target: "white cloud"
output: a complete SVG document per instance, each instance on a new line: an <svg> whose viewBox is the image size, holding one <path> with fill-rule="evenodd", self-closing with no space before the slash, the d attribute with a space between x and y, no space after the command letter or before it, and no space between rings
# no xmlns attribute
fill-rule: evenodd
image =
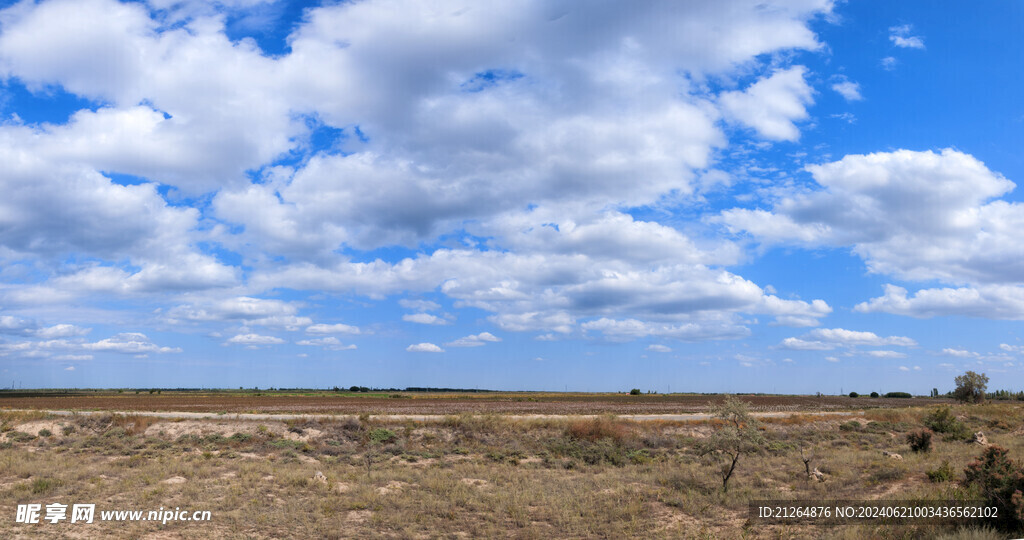
<svg viewBox="0 0 1024 540"><path fill-rule="evenodd" d="M898 359L905 358L908 356L904 353L888 350L873 350L871 351L864 351L867 355L878 358L891 358Z"/></svg>
<svg viewBox="0 0 1024 540"><path fill-rule="evenodd" d="M398 301L399 305L405 308L422 312L439 310L442 306L436 302L419 299L407 299L403 298Z"/></svg>
<svg viewBox="0 0 1024 540"><path fill-rule="evenodd" d="M75 367L73 366L69 366L63 369L66 371L75 371Z"/></svg>
<svg viewBox="0 0 1024 540"><path fill-rule="evenodd" d="M860 86L858 83L847 80L844 76L831 85L831 89L840 94L846 101L850 102L863 100L863 96L860 92Z"/></svg>
<svg viewBox="0 0 1024 540"><path fill-rule="evenodd" d="M796 350L831 350L841 346L846 347L869 346L898 346L911 347L917 344L913 339L901 336L882 337L872 332L860 331L853 331L840 328L832 329L816 329L799 338L792 337L784 339L780 344L780 348Z"/></svg>
<svg viewBox="0 0 1024 540"><path fill-rule="evenodd" d="M149 338L144 334L140 333L120 333L110 338L104 339L94 343L85 343L81 345L83 349L102 352L113 352L125 354L168 353L180 353L183 349L168 347L161 347L151 342Z"/></svg>
<svg viewBox="0 0 1024 540"><path fill-rule="evenodd" d="M236 344L254 346L281 344L285 342L283 339L272 336L261 335L250 333L236 335L228 339L225 343L228 344Z"/></svg>
<svg viewBox="0 0 1024 540"><path fill-rule="evenodd" d="M488 332L483 332L479 334L466 336L445 344L446 346L455 347L471 347L482 346L489 342L500 342L501 339Z"/></svg>
<svg viewBox="0 0 1024 540"><path fill-rule="evenodd" d="M905 366L899 366L898 370L905 372L909 372L910 370L911 369Z"/></svg>
<svg viewBox="0 0 1024 540"><path fill-rule="evenodd" d="M783 339L779 346L781 348L793 350L833 350L837 345L833 343L827 343L820 341L812 341L793 337Z"/></svg>
<svg viewBox="0 0 1024 540"><path fill-rule="evenodd" d="M976 287L920 289L909 297L906 289L888 283L884 288L884 295L856 305L855 310L866 313L881 312L924 318L954 315L984 318L1018 320L1024 319L1024 287L1009 285L992 285Z"/></svg>
<svg viewBox="0 0 1024 540"><path fill-rule="evenodd" d="M736 122L752 128L761 136L770 140L797 141L801 132L793 122L806 119L808 115L806 107L813 103L813 90L805 81L806 68L802 66L795 66L784 70L778 70L769 77L762 78L743 91L736 91L724 93L719 100L725 114Z"/></svg>
<svg viewBox="0 0 1024 540"><path fill-rule="evenodd" d="M411 322L419 324L432 325L446 325L451 323L449 321L437 316L426 313L418 313L414 314L406 314L402 316L402 321Z"/></svg>
<svg viewBox="0 0 1024 540"><path fill-rule="evenodd" d="M652 344L645 349L654 352L665 353L672 352L671 348L667 346L659 344Z"/></svg>
<svg viewBox="0 0 1024 540"><path fill-rule="evenodd" d="M68 354L62 355L57 355L53 357L54 360L73 361L86 361L91 360L95 357L92 355Z"/></svg>
<svg viewBox="0 0 1024 540"><path fill-rule="evenodd" d="M897 64L898 64L898 60L891 56L882 58L880 63L884 70L890 71L894 70Z"/></svg>
<svg viewBox="0 0 1024 540"><path fill-rule="evenodd" d="M615 341L628 341L648 337L665 337L677 339L684 341L698 341L720 339L734 339L747 336L750 331L743 327L735 325L730 321L704 321L697 323L674 324L658 323L649 323L634 319L624 319L620 320L605 318L601 318L581 324L581 328L584 332L593 331L601 332L605 338Z"/></svg>
<svg viewBox="0 0 1024 540"><path fill-rule="evenodd" d="M269 337L248 332L253 325L320 334L359 334L357 326L313 324L296 303L257 297L280 287L372 296L443 293L459 308L482 308L499 329L573 335L585 329L616 339L655 335L690 340L746 336L754 314L790 326L814 326L832 310L822 301L786 299L724 269L744 258L736 243L705 238L669 224L631 217L622 208L673 203L698 187L729 182L709 169L728 142L723 116L771 140L796 140L813 95L804 66L786 67L784 59L791 51L821 48L809 22L832 9L831 0L811 0L767 6L759 0L609 6L606 10L507 0L469 11L452 2L398 4L380 1L332 4L308 9L287 38L289 52L271 58L252 39L229 40L224 27L237 15L235 2L122 4L108 0L22 2L0 12L0 77L21 82L38 95L53 87L94 101L63 124L0 125L1 257L40 263L45 278L30 286L0 287L5 306L127 297L164 305L157 318L180 326L221 324L229 343L255 345ZM479 238L457 248L459 240L404 260L355 262L340 254L396 244L419 248L455 230ZM717 97L702 88L707 77L730 79L761 71L768 56L784 60L749 87ZM324 152L311 154L313 127L343 128L345 136ZM422 319L441 307L433 301L402 299ZM115 174L135 175L144 181L127 187L111 180ZM52 327L39 337L73 336L72 329ZM270 166L285 155L292 166Z"/></svg>
<svg viewBox="0 0 1024 540"><path fill-rule="evenodd" d="M359 327L339 323L337 324L317 324L309 326L304 330L310 334L345 334L358 335L362 333Z"/></svg>
<svg viewBox="0 0 1024 540"><path fill-rule="evenodd" d="M839 161L806 167L822 189L809 192L791 191L775 204L772 211L736 209L723 212L720 219L732 232L749 231L766 243L785 243L809 246L849 246L854 253L864 259L870 271L910 280L937 280L949 283L974 283L1006 286L986 292L971 289L943 290L928 295L928 301L942 303L942 298L970 304L966 309L979 311L982 303L994 308L993 317L1008 318L1006 313L1020 313L1015 303L1024 296L1013 288L1024 269L1024 262L1017 254L1024 243L1024 205L993 199L1011 191L1015 185L970 155L947 148L939 153L903 150L865 155L848 155ZM891 289L893 302L899 300L898 289ZM995 297L1004 293L1011 297L1007 302ZM875 310L871 302L861 310Z"/></svg>
<svg viewBox="0 0 1024 540"><path fill-rule="evenodd" d="M324 347L330 350L338 351L345 350L355 350L357 347L353 344L345 345L336 338L334 337L325 337L327 338L322 338L307 340L301 340L296 342L297 345L304 346L315 346Z"/></svg>
<svg viewBox="0 0 1024 540"><path fill-rule="evenodd" d="M910 35L912 31L912 26L908 24L895 26L889 28L890 34L889 38L892 43L898 47L907 48L924 49L925 45L922 37Z"/></svg>
<svg viewBox="0 0 1024 540"><path fill-rule="evenodd" d="M294 331L313 322L310 318L297 315L298 306L281 300L239 296L216 300L206 299L190 304L177 306L169 310L164 318L170 323L199 322L242 322L246 325L253 325L280 328Z"/></svg>
<svg viewBox="0 0 1024 540"><path fill-rule="evenodd" d="M943 355L952 356L962 358L970 358L979 357L978 353L962 349L945 348L941 351Z"/></svg>
<svg viewBox="0 0 1024 540"><path fill-rule="evenodd" d="M444 352L440 347L434 344L430 343L421 343L417 344L410 345L405 349L409 352L431 352L435 353Z"/></svg>
<svg viewBox="0 0 1024 540"><path fill-rule="evenodd" d="M88 334L91 330L90 328L84 328L69 324L58 324L52 326L38 329L33 332L33 336L44 339L51 339L81 336Z"/></svg>

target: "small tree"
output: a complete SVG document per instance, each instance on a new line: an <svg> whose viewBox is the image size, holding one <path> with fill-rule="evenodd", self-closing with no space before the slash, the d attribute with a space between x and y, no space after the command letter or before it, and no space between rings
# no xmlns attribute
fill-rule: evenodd
<svg viewBox="0 0 1024 540"><path fill-rule="evenodd" d="M955 378L956 387L954 391L954 397L959 401L973 403L983 403L985 399L985 393L989 379L985 374L979 374L972 371L967 371L962 375Z"/></svg>
<svg viewBox="0 0 1024 540"><path fill-rule="evenodd" d="M641 390L637 388L635 388L630 390L630 395L639 395L641 394Z"/></svg>
<svg viewBox="0 0 1024 540"><path fill-rule="evenodd" d="M736 468L740 456L745 453L756 452L766 443L758 428L760 424L750 413L748 404L732 396L726 396L725 400L711 409L713 417L726 423L708 438L704 448L705 455L711 453L724 457L724 462L721 471L724 492L728 490L728 483Z"/></svg>

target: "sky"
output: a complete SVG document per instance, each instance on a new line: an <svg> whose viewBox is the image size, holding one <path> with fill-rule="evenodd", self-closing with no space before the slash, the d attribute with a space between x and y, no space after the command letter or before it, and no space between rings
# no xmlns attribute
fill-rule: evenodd
<svg viewBox="0 0 1024 540"><path fill-rule="evenodd" d="M1017 2L757 0L634 2L379 0L349 2L41 0L0 5L0 388L444 386L503 390L824 393L952 390L954 377L968 369L989 374L991 390L1024 388L1024 203L1016 184L1024 180L1023 4Z"/></svg>

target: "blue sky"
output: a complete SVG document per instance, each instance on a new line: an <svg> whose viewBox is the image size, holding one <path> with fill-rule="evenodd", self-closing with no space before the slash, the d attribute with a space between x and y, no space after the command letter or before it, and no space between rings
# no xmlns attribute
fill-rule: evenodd
<svg viewBox="0 0 1024 540"><path fill-rule="evenodd" d="M589 391L627 390L810 393L949 390L954 376L968 369L990 374L993 388L1023 388L1024 208L1017 184L1024 178L1021 29L1024 7L1015 2L830 2L826 0L625 3L395 1L334 2L46 0L3 4L0 20L0 387L233 387L430 386Z"/></svg>

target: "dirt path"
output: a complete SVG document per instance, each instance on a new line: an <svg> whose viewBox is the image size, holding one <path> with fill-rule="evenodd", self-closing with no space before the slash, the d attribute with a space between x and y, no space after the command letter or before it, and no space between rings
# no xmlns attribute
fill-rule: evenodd
<svg viewBox="0 0 1024 540"><path fill-rule="evenodd" d="M331 420L358 419L359 415L297 414L238 413L159 412L137 411L81 411L25 409L0 409L0 411L19 412L41 412L58 416L94 416L111 414L143 416L161 418L240 420L299 420L320 419ZM689 413L685 414L631 414L613 415L619 419L638 421L671 421L684 422L709 420L714 416L706 413ZM794 415L827 417L832 416L856 416L863 415L865 411L816 411L814 412L754 412L752 416L763 418L786 418ZM392 415L370 415L370 420L429 422L441 421L453 415L390 414ZM575 419L597 418L605 415L552 415L538 414L522 415L507 414L498 416L511 420L553 420L570 418Z"/></svg>

